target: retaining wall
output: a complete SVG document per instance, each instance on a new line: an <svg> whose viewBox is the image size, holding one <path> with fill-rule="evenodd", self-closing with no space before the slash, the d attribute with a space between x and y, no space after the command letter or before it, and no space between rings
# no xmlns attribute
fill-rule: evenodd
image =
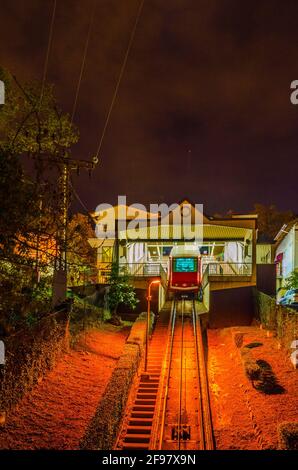
<svg viewBox="0 0 298 470"><path fill-rule="evenodd" d="M81 449L88 450L109 450L113 449L119 430L126 405L131 385L139 366L146 338L146 314L142 313L135 322L125 345L123 352L107 386L94 416L90 423L84 436L80 444ZM153 314L151 320L151 328L153 321Z"/></svg>

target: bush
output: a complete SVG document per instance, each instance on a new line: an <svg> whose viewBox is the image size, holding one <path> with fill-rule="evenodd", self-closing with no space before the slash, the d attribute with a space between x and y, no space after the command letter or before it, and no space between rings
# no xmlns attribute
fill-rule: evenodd
<svg viewBox="0 0 298 470"><path fill-rule="evenodd" d="M5 340L6 360L5 365L0 368L0 412L7 411L17 404L22 398L38 381L48 370L51 370L60 357L62 353L68 349L68 315L66 311L61 311L54 314L49 315L33 325L27 327L15 334Z"/></svg>
<svg viewBox="0 0 298 470"><path fill-rule="evenodd" d="M70 319L70 331L72 336L75 336L83 330L94 328L98 327L101 323L107 321L110 317L110 312L102 307L98 307L89 303L85 300L75 295L74 294L72 309Z"/></svg>
<svg viewBox="0 0 298 470"><path fill-rule="evenodd" d="M298 450L298 422L283 422L278 425L278 430L279 445L280 449L285 450Z"/></svg>
<svg viewBox="0 0 298 470"><path fill-rule="evenodd" d="M247 376L252 382L258 380L260 380L261 376L261 369L254 359L251 352L249 348L245 347L244 346L241 350L241 357L244 369L245 372Z"/></svg>

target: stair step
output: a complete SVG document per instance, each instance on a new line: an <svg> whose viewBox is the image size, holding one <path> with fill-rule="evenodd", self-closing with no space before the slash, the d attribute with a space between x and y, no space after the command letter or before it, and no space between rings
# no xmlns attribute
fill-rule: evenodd
<svg viewBox="0 0 298 470"><path fill-rule="evenodd" d="M128 422L129 425L134 426L139 426L137 425L143 426L147 426L151 427L152 425L153 419L149 418L130 418Z"/></svg>
<svg viewBox="0 0 298 470"><path fill-rule="evenodd" d="M149 380L151 379L147 380L143 380L138 384L143 387L143 386L152 387L150 388L158 387L159 383L158 379Z"/></svg>
<svg viewBox="0 0 298 470"><path fill-rule="evenodd" d="M145 426L133 426L129 425L127 428L127 434L136 434L147 435L151 433L151 427Z"/></svg>
<svg viewBox="0 0 298 470"><path fill-rule="evenodd" d="M150 440L150 436L149 436L146 434L135 434L133 435L126 435L124 439L124 442L127 443L148 443L149 445Z"/></svg>
<svg viewBox="0 0 298 470"><path fill-rule="evenodd" d="M139 404L137 404L132 407L133 411L154 411L155 406L153 405L143 404L145 405Z"/></svg>
<svg viewBox="0 0 298 470"><path fill-rule="evenodd" d="M122 446L122 449L134 450L134 449L138 450L139 449L149 449L149 443L132 443L124 442Z"/></svg>
<svg viewBox="0 0 298 470"><path fill-rule="evenodd" d="M158 388L158 387L153 388L149 388L141 387L138 389L138 393L152 393L150 394L155 393L156 395Z"/></svg>
<svg viewBox="0 0 298 470"><path fill-rule="evenodd" d="M154 411L132 411L131 416L133 418L153 418L154 413L152 412Z"/></svg>
<svg viewBox="0 0 298 470"><path fill-rule="evenodd" d="M136 399L134 403L135 405L148 406L154 406L156 404L156 400L154 399L155 400L141 399Z"/></svg>
<svg viewBox="0 0 298 470"><path fill-rule="evenodd" d="M135 398L140 399L149 399L153 400L156 399L157 395L155 392L155 394L151 393L137 393L137 397Z"/></svg>

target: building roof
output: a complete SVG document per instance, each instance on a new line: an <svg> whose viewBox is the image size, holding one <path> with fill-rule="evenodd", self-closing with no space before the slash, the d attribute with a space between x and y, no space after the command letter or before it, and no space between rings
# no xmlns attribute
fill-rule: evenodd
<svg viewBox="0 0 298 470"><path fill-rule="evenodd" d="M275 237L274 240L276 243L276 245L279 245L286 236L295 225L298 224L298 217L288 223L283 225Z"/></svg>
<svg viewBox="0 0 298 470"><path fill-rule="evenodd" d="M242 240L250 237L250 229L244 227L240 227L210 224L202 224L196 233L197 237L195 238L202 238L202 240ZM141 227L137 229L138 239L143 240L181 240L181 225L155 225L147 227ZM119 239L134 239L136 231L128 228L128 229L119 232ZM183 228L184 240L191 240L194 232L194 226L186 225Z"/></svg>

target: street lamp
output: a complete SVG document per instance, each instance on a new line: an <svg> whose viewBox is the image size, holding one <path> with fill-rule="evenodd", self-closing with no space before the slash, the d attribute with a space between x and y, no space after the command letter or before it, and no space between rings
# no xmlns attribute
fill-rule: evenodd
<svg viewBox="0 0 298 470"><path fill-rule="evenodd" d="M151 291L151 286L156 284L160 284L160 280L158 278L157 280L153 280L148 284L147 299L147 320L146 335L145 354L145 372L147 372L148 354L149 339L150 323L150 311Z"/></svg>

